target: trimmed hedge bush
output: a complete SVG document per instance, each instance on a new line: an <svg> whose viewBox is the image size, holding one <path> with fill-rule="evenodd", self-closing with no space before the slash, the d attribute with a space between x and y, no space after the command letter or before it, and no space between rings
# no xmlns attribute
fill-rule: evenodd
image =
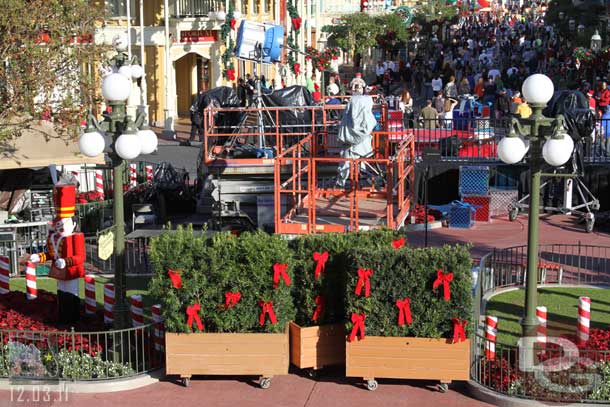
<svg viewBox="0 0 610 407"><path fill-rule="evenodd" d="M180 228L174 233L165 233L151 240L151 261L156 271L150 285L150 294L161 300L166 329L170 332L199 332L196 322L192 327L187 326L187 307L199 302L201 308L198 314L204 326L204 332L283 332L288 322L294 319L294 307L289 288L281 278L277 289L273 288L274 263L288 263L287 273L292 281L293 260L287 241L278 236L272 236L262 232L244 233L238 238L228 233L219 233L210 238L194 235L192 228ZM277 323L271 324L269 315L265 315L264 324L260 326L259 319L262 309L259 301L272 301ZM168 269L181 270L182 288L174 288L168 274ZM240 293L240 300L234 305L225 308L225 296L227 292Z"/></svg>
<svg viewBox="0 0 610 407"><path fill-rule="evenodd" d="M467 333L471 327L472 296L471 258L467 247L457 245L419 249L406 247L396 250L392 247L382 247L376 250L360 247L353 249L348 256L345 321L348 334L352 330L351 313L362 313L366 314L365 325L366 335L379 336L402 336L439 338L444 337L453 338L453 317L468 320ZM434 291L432 288L437 276L437 268L454 274L450 284L451 298L448 302L443 299L443 286ZM360 296L355 294L359 268L372 270L373 274L370 278L370 296L366 299L363 288ZM399 311L395 301L409 297L412 320L412 325L398 326Z"/></svg>
<svg viewBox="0 0 610 407"><path fill-rule="evenodd" d="M296 317L295 322L301 326L311 326L335 323L344 321L345 309L344 295L345 289L345 277L347 266L347 256L350 250L356 247L362 247L372 251L376 251L384 247L391 247L391 242L403 236L401 232L385 229L365 232L326 234L316 234L299 237L291 242L290 246L294 253L295 263L294 273L295 277L294 294L294 299L296 310ZM318 280L314 277L317 263L313 258L314 252L323 253L328 251L328 258ZM317 321L313 321L312 317L317 307L315 299L320 294L324 299L323 311Z"/></svg>

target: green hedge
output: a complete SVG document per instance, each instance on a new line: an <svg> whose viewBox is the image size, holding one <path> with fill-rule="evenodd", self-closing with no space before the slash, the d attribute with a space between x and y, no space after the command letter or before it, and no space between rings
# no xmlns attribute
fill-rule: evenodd
<svg viewBox="0 0 610 407"><path fill-rule="evenodd" d="M186 307L199 302L201 309L198 314L203 323L205 332L282 332L289 321L294 319L294 307L289 288L281 281L277 289L273 289L273 264L278 263L288 263L288 276L292 279L293 260L287 241L278 236L273 236L260 232L242 234L239 238L227 233L217 234L210 238L194 235L192 228L180 228L174 233L165 233L151 240L151 259L155 272L150 285L150 294L161 300L166 329L170 332L198 332L196 324L191 328L187 326ZM273 301L273 307L278 323L272 324L266 315L264 325L260 327L259 318L261 311L260 301ZM225 292L240 292L242 298L235 306L225 309ZM182 288L174 288L167 274L168 269L176 270L181 269Z"/></svg>
<svg viewBox="0 0 610 407"><path fill-rule="evenodd" d="M471 258L467 247L458 245L419 249L405 247L398 249L383 247L377 250L359 247L349 252L346 291L346 310L345 317L347 333L352 331L351 313L365 313L365 318L366 335L379 336L403 336L439 338L443 337L452 338L453 332L453 317L468 320L467 333L471 327L472 302L471 291L472 287ZM442 286L434 292L432 289L437 269L442 269L446 272L452 272L454 277L450 285L451 297L449 302L444 301ZM355 294L359 268L372 269L374 274L370 277L370 296L366 299L363 289L361 297ZM398 310L395 301L409 296L412 319L412 325L398 326Z"/></svg>
<svg viewBox="0 0 610 407"><path fill-rule="evenodd" d="M344 299L345 285L345 275L347 267L347 253L355 247L367 248L372 251L376 251L384 247L390 247L392 241L403 236L402 232L384 229L367 232L327 234L316 234L299 237L291 242L290 246L294 253L295 263L295 273L294 299L296 310L296 317L295 322L301 326L309 326L335 323L344 321L345 307ZM328 259L319 279L315 279L315 271L317 262L313 259L313 252L323 253L328 251ZM324 298L323 312L316 322L312 321L312 317L317 307L315 299L319 294Z"/></svg>

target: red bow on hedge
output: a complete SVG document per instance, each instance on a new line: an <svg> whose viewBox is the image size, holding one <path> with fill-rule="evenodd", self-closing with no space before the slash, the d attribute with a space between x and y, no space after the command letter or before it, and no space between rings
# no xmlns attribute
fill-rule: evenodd
<svg viewBox="0 0 610 407"><path fill-rule="evenodd" d="M322 271L324 271L325 267L325 263L327 262L329 255L327 251L322 252L324 253L314 252L313 256L313 260L317 262L314 274L315 279L319 278Z"/></svg>
<svg viewBox="0 0 610 407"><path fill-rule="evenodd" d="M407 296L402 300L400 299L396 301L396 305L399 309L398 324L400 326L404 326L405 322L410 325L412 322L412 318L410 308L410 300Z"/></svg>
<svg viewBox="0 0 610 407"><path fill-rule="evenodd" d="M312 320L315 321L319 318L322 313L324 309L325 302L324 297L323 297L319 295L315 297L315 302L317 306L312 317Z"/></svg>
<svg viewBox="0 0 610 407"><path fill-rule="evenodd" d="M402 238L395 240L392 241L392 246L396 249L398 249L404 246L406 240L403 236Z"/></svg>
<svg viewBox="0 0 610 407"><path fill-rule="evenodd" d="M196 323L199 330L199 331L203 331L203 325L198 314L200 310L200 305L199 303L195 303L195 304L191 306L187 306L186 311L186 315L188 316L187 323L187 327L192 328L193 322L194 319Z"/></svg>
<svg viewBox="0 0 610 407"><path fill-rule="evenodd" d="M355 291L356 295L360 296L364 285L365 291L365 297L369 298L370 294L370 283L369 279L373 272L371 269L358 269L358 277L359 277Z"/></svg>
<svg viewBox="0 0 610 407"><path fill-rule="evenodd" d="M293 17L295 18L291 18L292 25L295 30L299 30L301 26L302 20L302 18L300 17Z"/></svg>
<svg viewBox="0 0 610 407"><path fill-rule="evenodd" d="M173 287L177 289L182 288L182 283L180 274L183 270L179 270L175 271L171 269L169 269L167 274L168 274L171 280Z"/></svg>
<svg viewBox="0 0 610 407"><path fill-rule="evenodd" d="M299 75L300 71L300 65L299 63L295 63L293 66L293 70L295 74L295 75Z"/></svg>
<svg viewBox="0 0 610 407"><path fill-rule="evenodd" d="M433 284L433 290L434 290L443 283L444 297L444 301L449 301L451 296L450 287L450 283L453 279L453 273L449 272L450 273L444 273L442 269L437 269L437 277Z"/></svg>
<svg viewBox="0 0 610 407"><path fill-rule="evenodd" d="M458 318L452 318L454 325L453 330L454 328L453 337L453 343L456 343L461 342L466 340L465 327L468 323L468 321L466 320L461 320Z"/></svg>
<svg viewBox="0 0 610 407"><path fill-rule="evenodd" d="M351 320L353 324L352 330L349 337L349 341L352 342L355 338L357 334L360 340L365 339L365 327L364 322L366 318L364 313L357 314L352 312Z"/></svg>
<svg viewBox="0 0 610 407"><path fill-rule="evenodd" d="M231 18L230 21L230 27L233 31L235 28L236 24L236 20L235 18Z"/></svg>
<svg viewBox="0 0 610 407"><path fill-rule="evenodd" d="M265 318L266 314L269 314L269 318L272 324L274 324L277 322L275 312L274 314L273 306L273 302L271 301L266 302L261 300L259 300L259 304L261 307L261 313L259 317L259 323L262 327L263 326L265 322Z"/></svg>
<svg viewBox="0 0 610 407"><path fill-rule="evenodd" d="M288 267L288 263L279 264L281 263L275 263L273 266L274 275L273 278L273 289L277 289L279 285L280 277L284 280L286 286L290 286L291 282L290 278L286 271Z"/></svg>
<svg viewBox="0 0 610 407"><path fill-rule="evenodd" d="M226 292L225 295L225 309L228 309L234 306L240 301L241 297L241 296L240 292L234 292L236 293L230 292Z"/></svg>

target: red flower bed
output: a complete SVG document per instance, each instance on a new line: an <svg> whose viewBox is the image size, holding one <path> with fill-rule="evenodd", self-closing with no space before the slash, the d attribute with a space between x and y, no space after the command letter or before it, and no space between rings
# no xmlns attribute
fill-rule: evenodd
<svg viewBox="0 0 610 407"><path fill-rule="evenodd" d="M33 300L28 300L23 292L13 292L0 296L0 331L5 330L56 332L69 331L72 327L60 327L57 322L57 300L56 295L39 289L37 298ZM17 339L21 342L35 340L46 344L56 342L57 348L71 350L82 350L93 355L102 349L93 336L91 341L86 336L67 334L35 335L31 333L18 334L12 333L2 335L3 343ZM104 330L103 313L99 312L94 315L87 315L81 309L81 318L73 327L76 332L95 332Z"/></svg>
<svg viewBox="0 0 610 407"><path fill-rule="evenodd" d="M490 361L483 359L480 362L480 370L483 384L497 391L507 393L511 383L518 379L517 370L514 365L514 360L511 366L506 359L502 358Z"/></svg>

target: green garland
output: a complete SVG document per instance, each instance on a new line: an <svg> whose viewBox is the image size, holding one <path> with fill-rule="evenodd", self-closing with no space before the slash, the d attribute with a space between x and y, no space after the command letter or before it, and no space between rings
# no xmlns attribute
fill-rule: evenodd
<svg viewBox="0 0 610 407"><path fill-rule="evenodd" d="M227 38L229 38L229 43L226 49L222 55L223 71L223 77L227 80L235 80L235 67L232 59L235 46L236 45L233 39L230 35L231 29L231 21L234 20L234 8L232 3L230 2L228 12L225 18L225 22L222 24L220 32L221 39L223 43L226 43Z"/></svg>
<svg viewBox="0 0 610 407"><path fill-rule="evenodd" d="M331 61L337 59L339 55L339 49L333 47L324 49L324 52L319 52L316 48L310 47L306 47L306 59L311 60L314 72L314 74L316 70L322 72L326 71L330 69Z"/></svg>
<svg viewBox="0 0 610 407"><path fill-rule="evenodd" d="M299 49L298 45L297 40L300 30L301 19L296 8L293 3L293 0L289 0L287 3L287 8L289 15L291 19L291 29L288 35L287 40L287 46L289 47L290 51L287 56L288 60L288 64L295 75L299 74L301 69L300 65L297 60L297 56Z"/></svg>

